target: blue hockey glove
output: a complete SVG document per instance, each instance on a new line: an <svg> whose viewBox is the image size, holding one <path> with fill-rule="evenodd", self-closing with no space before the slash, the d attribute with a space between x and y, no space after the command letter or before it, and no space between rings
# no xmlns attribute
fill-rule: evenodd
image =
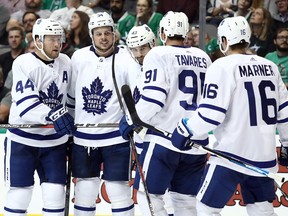
<svg viewBox="0 0 288 216"><path fill-rule="evenodd" d="M288 147L283 147L285 146L281 145L280 150L280 155L278 159L280 165L284 166L288 166Z"/></svg>
<svg viewBox="0 0 288 216"><path fill-rule="evenodd" d="M173 145L174 146L180 150L188 150L192 148L193 143L190 139L191 135L192 137L192 131L191 133L187 125L188 118L183 118L183 119L179 121L176 128L173 132L171 139L171 141Z"/></svg>
<svg viewBox="0 0 288 216"><path fill-rule="evenodd" d="M54 128L57 133L61 135L69 134L71 135L76 131L76 127L74 125L74 121L73 117L69 114L66 108L61 104L57 106L48 113L48 118L53 122Z"/></svg>
<svg viewBox="0 0 288 216"><path fill-rule="evenodd" d="M129 140L129 137L132 136L133 132L133 130L138 126L132 125L134 124L130 125L129 125L127 121L126 116L123 116L120 121L119 124L119 130L121 135L125 140Z"/></svg>

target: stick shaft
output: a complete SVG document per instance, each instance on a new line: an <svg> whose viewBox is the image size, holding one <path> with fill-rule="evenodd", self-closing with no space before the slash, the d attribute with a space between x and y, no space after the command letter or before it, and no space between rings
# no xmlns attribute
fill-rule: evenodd
<svg viewBox="0 0 288 216"><path fill-rule="evenodd" d="M53 124L49 124L45 125L41 124L0 124L0 128L7 128L5 129L14 128L26 128L24 129L33 128L54 128ZM118 128L119 124L117 123L101 123L93 124L87 123L89 124L75 124L75 127L80 128Z"/></svg>

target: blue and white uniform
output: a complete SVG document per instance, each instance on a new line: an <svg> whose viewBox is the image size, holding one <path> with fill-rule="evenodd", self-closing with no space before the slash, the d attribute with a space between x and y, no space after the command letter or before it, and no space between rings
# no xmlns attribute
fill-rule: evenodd
<svg viewBox="0 0 288 216"><path fill-rule="evenodd" d="M198 106L204 82L206 70L211 63L209 56L200 49L192 47L170 46L160 46L154 48L145 56L143 66L142 93L140 100L136 105L137 112L141 120L171 133L180 118L189 116L193 114ZM170 189L170 195L174 205L174 215L184 215L195 211L195 201L193 197L197 194L197 190L206 162L206 153L198 150L180 151L172 145L170 138L148 130L145 140L140 158L147 183L148 191L151 195L152 203L156 203L157 207L156 211L164 215L164 203L161 197L169 187ZM208 134L194 139L208 145ZM138 195L139 201L144 188L140 183ZM184 205L183 200L186 200Z"/></svg>
<svg viewBox="0 0 288 216"><path fill-rule="evenodd" d="M253 165L267 170L270 172L277 172L278 168L275 147L276 147L275 138L276 126L279 132L281 141L284 146L288 146L288 136L287 132L288 128L288 94L276 65L270 61L256 55L232 54L231 55L218 59L208 69L206 75L203 95L196 113L189 119L187 124L194 136L200 136L212 130L217 141L213 145L213 149ZM232 195L238 183L242 186L242 195L246 204L268 201L272 202L275 197L274 184L273 180L265 177L255 172L212 156L209 160L209 165L197 197L201 202L213 208L222 209ZM219 184L219 179L227 179L224 184ZM249 185L255 183L254 192Z"/></svg>
<svg viewBox="0 0 288 216"><path fill-rule="evenodd" d="M5 205L5 215L25 215L31 199L34 182L34 172L37 171L41 184L43 196L43 215L51 215L51 211L56 216L64 215L64 186L66 183L66 143L68 139L68 135L62 135L57 134L54 128L42 128L20 129L14 128L7 131L5 143L5 176L6 184L11 187L7 195L7 201ZM12 97L12 104L9 119L9 124L51 124L52 122L47 119L48 113L59 104L66 105L67 95L67 90L70 86L71 74L71 70L70 59L65 55L60 53L57 58L49 62L42 60L34 53L28 53L20 56L14 61L12 69L13 76Z"/></svg>

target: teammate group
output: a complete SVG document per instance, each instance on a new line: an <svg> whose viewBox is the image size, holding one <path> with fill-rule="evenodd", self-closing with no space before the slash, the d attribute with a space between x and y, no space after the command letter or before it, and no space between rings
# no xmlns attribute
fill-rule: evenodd
<svg viewBox="0 0 288 216"><path fill-rule="evenodd" d="M256 55L245 55L249 43L251 33L249 25L244 17L225 18L218 27L218 42L221 50L225 56L212 63L208 55L199 48L182 46L189 27L188 18L184 13L170 11L160 20L159 37L164 46L155 46L155 36L147 25L132 27L127 38L127 48L115 45L115 29L112 17L104 11L91 16L88 26L92 45L75 51L71 59L60 52L64 34L61 25L52 19L38 19L33 28L33 39L38 51L19 56L13 63L12 105L9 120L9 124L53 124L54 128L17 128L9 129L5 140L5 180L9 188L6 197L4 216L25 216L31 200L34 183L34 172L37 171L41 184L43 204L42 213L48 216L62 216L65 212L65 197L67 148L71 149L72 176L76 178L74 210L74 216L96 215L96 199L99 193L100 181L104 180L113 216L134 216L134 203L131 197L132 191L128 183L131 177L131 154L136 155L139 161L133 187L137 189L137 201L143 215L162 216L173 215L177 216L196 215L200 216L219 215L239 184L247 210L248 215L275 216L272 203L275 198L274 180L212 155L207 161L207 153L193 147L194 143L205 146L209 143L208 132L213 131L216 141L213 145L214 150L270 172L278 172L278 163L288 167L288 94L277 67L274 63ZM122 85L129 85L132 91L137 113L142 121L171 133L172 138L133 123L119 93ZM276 154L275 132L277 127L282 145L280 158ZM119 127L98 127L98 123L119 123ZM93 123L94 127L84 126Z"/></svg>

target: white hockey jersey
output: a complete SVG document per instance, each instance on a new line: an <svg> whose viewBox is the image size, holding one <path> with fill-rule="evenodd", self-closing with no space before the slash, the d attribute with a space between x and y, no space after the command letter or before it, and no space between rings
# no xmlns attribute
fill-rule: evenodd
<svg viewBox="0 0 288 216"><path fill-rule="evenodd" d="M143 66L143 88L142 95L139 102L136 105L137 112L142 121L146 122L152 125L172 133L178 121L183 117L191 116L196 109L198 105L202 90L206 71L211 62L211 61L208 55L200 49L193 47L159 46L160 47L155 47L145 56ZM157 134L153 134L149 133L145 136L145 140L157 143L175 151L180 152L177 148L174 147L169 138ZM181 151L186 154L195 153L204 154L204 152L192 149L188 151ZM208 133L204 136L197 138L203 140L208 139Z"/></svg>
<svg viewBox="0 0 288 216"><path fill-rule="evenodd" d="M45 62L37 57L35 53L28 53L17 57L13 63L12 69L13 77L13 84L11 92L12 96L12 103L10 111L9 122L11 124L52 124L52 122L47 120L46 118L50 110L59 104L66 104L67 98L67 89L69 88L71 77L71 66L69 57L60 53L59 57L51 62ZM49 147L65 143L68 139L68 135L59 136L53 128L48 129L38 128L32 128L30 129L9 129L7 133L7 137L14 141L30 146L41 147Z"/></svg>
<svg viewBox="0 0 288 216"><path fill-rule="evenodd" d="M108 57L100 57L95 54L93 46L89 46L78 50L72 55L72 80L71 84L72 88L69 92L68 101L68 106L71 108L75 108L75 124L81 124L114 123L118 123L123 115L119 105L119 103L112 77L112 55ZM118 144L126 142L121 136L118 128L78 128L74 135L74 141L76 144L90 147L100 147ZM115 56L115 74L118 87L121 93L121 86L127 83L127 75L129 62L133 60L127 50L122 48L117 48Z"/></svg>
<svg viewBox="0 0 288 216"><path fill-rule="evenodd" d="M216 60L208 69L205 80L204 90L197 113L189 119L188 124L194 135L198 136L213 130L216 140L213 146L214 149L222 152L258 167L267 169L274 172L278 169L276 157L276 146L275 139L276 125L279 131L281 140L284 146L288 146L288 94L276 65L270 61L255 55L251 55L233 54ZM259 175L254 172L230 163L215 157L211 157L209 162L220 164L238 171L252 175Z"/></svg>

